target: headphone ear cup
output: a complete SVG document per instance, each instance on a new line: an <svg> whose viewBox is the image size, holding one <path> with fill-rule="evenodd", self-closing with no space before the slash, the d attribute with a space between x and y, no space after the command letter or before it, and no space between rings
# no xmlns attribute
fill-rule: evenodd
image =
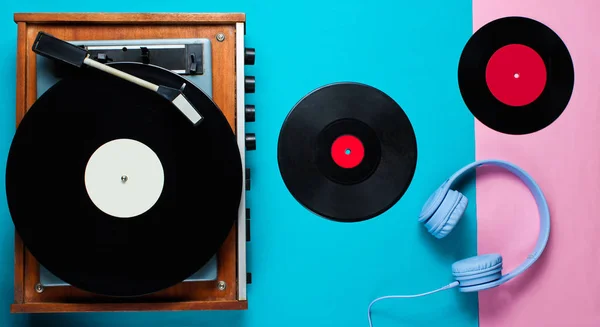
<svg viewBox="0 0 600 327"><path fill-rule="evenodd" d="M455 262L452 266L452 273L454 277L459 283L462 292L480 291L491 287L486 285L501 278L502 276L503 260L500 254L486 254L468 258Z"/></svg>
<svg viewBox="0 0 600 327"><path fill-rule="evenodd" d="M461 193L454 190L449 191L454 193L452 197L455 202L449 212L448 212L446 221L437 228L436 233L437 237L441 239L448 235L454 228L457 224L463 215L465 211L468 204L468 199Z"/></svg>
<svg viewBox="0 0 600 327"><path fill-rule="evenodd" d="M419 217L418 221L422 223L427 223L431 219L438 209L442 203L448 191L447 183L445 181L440 187L436 189L434 193L432 193L423 206Z"/></svg>
<svg viewBox="0 0 600 327"><path fill-rule="evenodd" d="M463 196L460 192L453 190L449 190L436 210L431 217L425 222L425 226L429 232L436 238L440 239L448 235L460 219L466 207L467 203L466 197Z"/></svg>

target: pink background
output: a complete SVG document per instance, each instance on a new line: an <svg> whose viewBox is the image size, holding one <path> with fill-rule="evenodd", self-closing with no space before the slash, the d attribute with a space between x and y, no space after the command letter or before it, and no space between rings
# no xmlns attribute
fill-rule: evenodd
<svg viewBox="0 0 600 327"><path fill-rule="evenodd" d="M524 274L497 288L480 292L480 325L484 327L509 326L600 326L600 56L600 0L559 1L555 0L473 0L474 31L490 21L505 16L524 16L538 20L553 29L568 47L574 63L575 79L574 91L567 109L553 124L539 132L523 136L511 136L498 133L475 121L477 159L496 158L511 161L531 173L547 196L551 213L551 233L547 249L541 259ZM539 222L536 206L529 192L518 180L501 172L490 174L490 169L479 169L477 181L478 253L496 252L503 255L505 273L520 263L534 246L538 230Z"/></svg>

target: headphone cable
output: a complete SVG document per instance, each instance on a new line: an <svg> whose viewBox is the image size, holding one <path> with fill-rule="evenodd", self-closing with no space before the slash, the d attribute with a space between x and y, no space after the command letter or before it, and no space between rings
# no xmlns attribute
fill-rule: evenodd
<svg viewBox="0 0 600 327"><path fill-rule="evenodd" d="M424 296L445 290L453 288L459 285L459 281L455 281L438 289L431 291L419 294L411 295L394 295L384 296L377 298L372 301L368 307L368 315L369 327L372 327L371 310L372 305L376 302L384 299L401 298L414 298Z"/></svg>

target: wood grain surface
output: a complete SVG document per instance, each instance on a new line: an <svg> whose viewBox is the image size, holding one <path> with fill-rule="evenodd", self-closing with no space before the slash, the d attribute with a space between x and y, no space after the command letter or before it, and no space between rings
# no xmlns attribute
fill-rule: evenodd
<svg viewBox="0 0 600 327"><path fill-rule="evenodd" d="M26 47L27 41L26 42L27 32L25 23L18 23L17 32L17 52L16 75L16 113L17 127L24 114L26 109L26 55L27 51ZM15 260L14 283L14 303L24 303L24 256L25 250L22 242L18 234L15 233Z"/></svg>
<svg viewBox="0 0 600 327"><path fill-rule="evenodd" d="M39 23L62 23L66 24L81 23L108 24L150 24L189 25L200 24L198 25L221 24L234 24L237 22L245 22L245 13L228 13L224 14L218 13L115 13L61 13L57 14L53 13L14 13L14 22Z"/></svg>
<svg viewBox="0 0 600 327"><path fill-rule="evenodd" d="M47 313L70 312L99 312L152 311L173 311L196 310L244 310L248 308L247 301L188 301L186 302L167 302L145 303L45 303L38 303L16 304L11 305L11 313Z"/></svg>

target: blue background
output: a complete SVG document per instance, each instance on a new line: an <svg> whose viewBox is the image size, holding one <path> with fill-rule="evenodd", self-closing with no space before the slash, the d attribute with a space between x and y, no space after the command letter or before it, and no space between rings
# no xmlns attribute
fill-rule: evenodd
<svg viewBox="0 0 600 327"><path fill-rule="evenodd" d="M8 308L13 299L13 228L2 187L0 201L0 326L258 326L367 326L366 309L372 298L387 294L407 294L427 291L451 282L451 262L476 253L475 196L472 181L464 192L471 200L465 217L454 232L444 240L434 240L416 220L422 205L431 192L451 173L475 159L473 118L462 102L457 84L457 64L462 49L472 32L471 0L387 1L329 0L279 1L162 1L142 0L128 1L4 0L0 6L0 162L3 170L15 125L16 24L12 21L14 12L245 12L247 16L247 45L257 49L256 65L248 68L248 74L257 76L257 94L247 95L247 101L256 105L258 119L247 128L257 134L257 150L248 154L248 165L252 168L253 186L247 197L252 214L253 239L249 244L249 268L253 275L253 284L249 286L249 310L238 312L175 312L11 315ZM318 217L301 207L291 196L281 180L276 159L276 143L282 122L293 105L308 92L322 85L340 81L353 81L369 84L387 93L404 108L416 132L418 147L417 169L412 183L404 197L392 208L377 218L365 222L350 224L335 223ZM478 322L477 294L462 294L453 290L422 298L379 302L373 309L374 327L406 325L417 326L475 326Z"/></svg>

